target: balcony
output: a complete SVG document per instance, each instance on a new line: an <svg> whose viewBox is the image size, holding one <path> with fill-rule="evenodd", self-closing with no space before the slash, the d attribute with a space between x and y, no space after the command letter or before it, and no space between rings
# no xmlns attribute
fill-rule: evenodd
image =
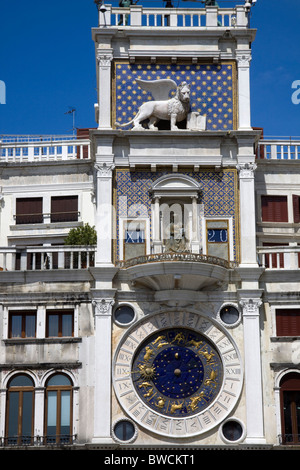
<svg viewBox="0 0 300 470"><path fill-rule="evenodd" d="M269 247L263 246L265 247L258 247L258 256L260 265L267 270L299 270L300 266L300 246L283 246Z"/></svg>
<svg viewBox="0 0 300 470"><path fill-rule="evenodd" d="M138 283L154 291L159 291L179 289L188 291L193 290L195 291L210 288L228 281L229 271L234 268L236 264L217 257L207 255L190 253L175 253L160 253L142 256L124 261L120 261L117 266L121 271L125 272L131 282Z"/></svg>
<svg viewBox="0 0 300 470"><path fill-rule="evenodd" d="M257 154L257 160L288 161L295 161L300 160L300 140L294 139L263 139L258 143Z"/></svg>
<svg viewBox="0 0 300 470"><path fill-rule="evenodd" d="M9 163L29 163L57 161L90 160L90 139L77 136L24 136L4 135L0 137L0 162Z"/></svg>
<svg viewBox="0 0 300 470"><path fill-rule="evenodd" d="M65 434L66 435L42 436L23 436L1 437L1 441L0 444L1 448L11 448L15 449L20 447L22 448L35 447L50 447L52 448L56 446L58 447L71 446L75 445L77 441L77 435L73 435Z"/></svg>
<svg viewBox="0 0 300 470"><path fill-rule="evenodd" d="M94 265L96 246L70 246L62 245L60 246L4 247L0 247L0 269L2 272L29 271L38 271L61 270L87 270Z"/></svg>
<svg viewBox="0 0 300 470"><path fill-rule="evenodd" d="M99 12L99 27L109 27L122 28L133 27L154 28L158 27L193 28L200 28L204 29L217 28L236 29L248 27L248 15L247 10L244 5L240 5L233 8L220 8L216 7L198 8L150 8L139 5L134 5L129 8L112 7L111 5L105 5L105 9L101 8Z"/></svg>

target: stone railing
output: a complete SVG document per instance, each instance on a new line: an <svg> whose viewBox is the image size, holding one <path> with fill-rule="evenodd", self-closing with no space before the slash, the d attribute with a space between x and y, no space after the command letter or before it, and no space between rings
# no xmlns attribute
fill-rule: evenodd
<svg viewBox="0 0 300 470"><path fill-rule="evenodd" d="M199 254L191 253L179 253L168 252L162 253L141 256L124 261L117 262L117 266L122 269L127 269L127 268L143 264L162 262L187 262L202 263L211 264L223 267L228 269L236 266L236 264L220 258L208 255Z"/></svg>
<svg viewBox="0 0 300 470"><path fill-rule="evenodd" d="M237 6L234 8L220 8L216 7L198 8L150 8L139 5L134 5L129 8L112 7L111 5L104 5L99 12L99 27L153 27L181 27L186 28L190 27L205 28L226 27L226 29L231 28L244 28L248 27L248 12L244 5Z"/></svg>
<svg viewBox="0 0 300 470"><path fill-rule="evenodd" d="M90 159L90 140L86 138L81 138L69 136L7 136L0 136L0 162L14 163L21 162L23 163L28 162L52 161L83 159Z"/></svg>
<svg viewBox="0 0 300 470"><path fill-rule="evenodd" d="M62 245L60 246L54 246L0 247L0 271L36 271L58 269L87 269L95 265L94 264L96 246L72 246Z"/></svg>
<svg viewBox="0 0 300 470"><path fill-rule="evenodd" d="M262 247L258 247L258 254L259 264L266 269L272 270L277 269L290 269L292 270L299 269L300 265L300 246L283 246L269 247L266 246Z"/></svg>
<svg viewBox="0 0 300 470"><path fill-rule="evenodd" d="M289 139L290 140L284 139L273 140L271 139L264 139L259 142L257 152L257 156L258 160L268 159L275 160L300 160L300 140L294 139L295 140Z"/></svg>

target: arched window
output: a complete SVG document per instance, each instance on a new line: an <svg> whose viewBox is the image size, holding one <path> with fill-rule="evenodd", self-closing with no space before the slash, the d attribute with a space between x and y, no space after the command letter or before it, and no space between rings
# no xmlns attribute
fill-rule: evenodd
<svg viewBox="0 0 300 470"><path fill-rule="evenodd" d="M20 374L13 377L8 384L6 415L6 445L28 445L32 443L34 431L33 432L34 420L34 384L31 378L24 374Z"/></svg>
<svg viewBox="0 0 300 470"><path fill-rule="evenodd" d="M55 443L59 444L66 443L70 443L72 439L72 410L73 406L72 401L72 384L70 379L65 374L56 374L51 376L46 385L46 410L45 429L46 443Z"/></svg>
<svg viewBox="0 0 300 470"><path fill-rule="evenodd" d="M282 444L300 444L300 373L292 372L283 377L280 383L281 412L282 424Z"/></svg>

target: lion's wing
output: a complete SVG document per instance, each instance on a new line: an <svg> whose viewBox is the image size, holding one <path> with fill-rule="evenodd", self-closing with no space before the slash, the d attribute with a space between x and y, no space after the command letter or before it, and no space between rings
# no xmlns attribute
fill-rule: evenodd
<svg viewBox="0 0 300 470"><path fill-rule="evenodd" d="M167 100L169 99L169 92L172 90L177 88L177 86L176 82L170 79L163 79L150 81L146 81L138 79L136 79L137 84L146 91L150 92L156 101Z"/></svg>

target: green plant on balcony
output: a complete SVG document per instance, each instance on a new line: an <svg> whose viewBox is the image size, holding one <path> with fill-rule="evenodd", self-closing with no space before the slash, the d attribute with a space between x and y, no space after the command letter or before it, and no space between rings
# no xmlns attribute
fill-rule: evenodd
<svg viewBox="0 0 300 470"><path fill-rule="evenodd" d="M75 228L71 229L68 234L64 241L64 244L70 246L91 246L97 244L97 233L95 227L92 227L87 223L82 226ZM84 250L81 254L81 267L85 269L87 262L87 252ZM73 262L74 266L78 267L79 259L79 252L75 252ZM91 254L90 261L89 265L92 266L94 263L94 254Z"/></svg>

